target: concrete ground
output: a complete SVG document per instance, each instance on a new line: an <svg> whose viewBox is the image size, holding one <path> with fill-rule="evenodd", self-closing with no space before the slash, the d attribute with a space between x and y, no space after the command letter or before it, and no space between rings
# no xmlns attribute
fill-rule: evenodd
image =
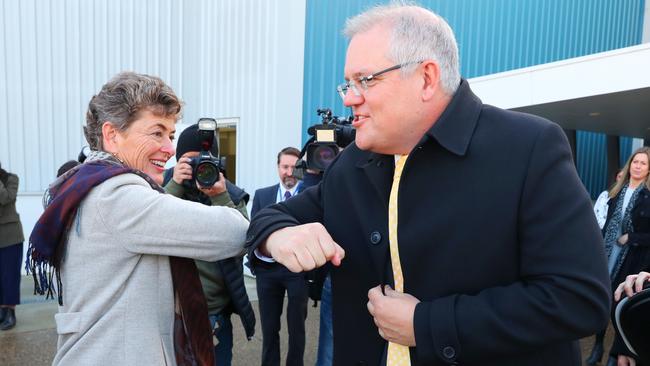
<svg viewBox="0 0 650 366"><path fill-rule="evenodd" d="M57 310L57 303L53 300L45 301L43 297L33 295L33 280L29 277L23 277L21 284L21 298L22 304L16 307L17 324L15 328L7 331L0 331L0 366L41 366L50 365L56 350L57 337L53 315ZM254 279L246 276L246 285L257 319L255 335L251 341L247 341L239 317L233 315L233 335L234 339L233 360L233 366L251 366L260 364L261 348L261 327L259 321L259 314L256 289ZM316 360L319 324L319 308L312 307L313 301L309 300L308 315L306 322L306 334L305 365L314 365ZM281 332L281 352L283 356L283 365L287 350L286 313L285 307Z"/></svg>
<svg viewBox="0 0 650 366"><path fill-rule="evenodd" d="M57 309L57 303L52 300L45 301L42 297L33 295L33 282L31 277L24 277L21 286L21 299L23 303L16 308L18 322L14 329L7 331L0 331L0 365L7 366L33 366L50 365L56 350L56 342L57 338L53 316ZM259 322L259 312L254 279L246 277L246 284L258 321L256 327L256 333L251 341L246 341L243 329L238 317L233 317L234 338L233 361L233 366L251 366L260 364L261 346L261 330ZM317 352L319 321L319 309L311 306L314 302L310 301L306 326L307 340L304 360L306 365L314 365ZM582 339L581 345L583 360L588 356L593 342L593 337ZM286 319L283 324L281 338L281 352L285 358L287 348ZM611 326L606 337L606 345L610 345L612 337Z"/></svg>

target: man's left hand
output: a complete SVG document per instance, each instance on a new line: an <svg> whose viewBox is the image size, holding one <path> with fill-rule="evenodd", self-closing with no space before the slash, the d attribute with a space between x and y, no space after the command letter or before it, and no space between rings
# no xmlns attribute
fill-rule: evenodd
<svg viewBox="0 0 650 366"><path fill-rule="evenodd" d="M632 358L624 355L619 355L617 359L617 366L636 366L636 362L635 359Z"/></svg>
<svg viewBox="0 0 650 366"><path fill-rule="evenodd" d="M395 291L390 286L386 285L384 295L380 285L369 290L368 295L369 300L367 304L368 310L373 317L375 323L378 328L379 335L387 341L411 347L416 346L413 321L416 306L420 301L412 295Z"/></svg>
<svg viewBox="0 0 650 366"><path fill-rule="evenodd" d="M628 297L632 297L636 293L637 293L643 290L644 285L645 281L650 282L650 273L643 271L638 274L628 275L625 281L620 284L617 288L614 293L614 297L615 301L619 301L621 299L623 292Z"/></svg>
<svg viewBox="0 0 650 366"><path fill-rule="evenodd" d="M220 171L219 175L219 179L213 186L209 187L203 187L198 184L198 181L196 184L198 189L205 194L210 197L213 197L226 191L226 186L225 179L222 173Z"/></svg>

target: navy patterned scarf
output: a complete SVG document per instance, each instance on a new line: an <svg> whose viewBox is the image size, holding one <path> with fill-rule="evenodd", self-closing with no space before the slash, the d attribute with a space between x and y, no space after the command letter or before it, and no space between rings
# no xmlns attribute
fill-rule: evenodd
<svg viewBox="0 0 650 366"><path fill-rule="evenodd" d="M626 190L630 189L627 183L618 194L613 213L609 223L604 231L605 252L608 259L610 257L614 245L618 245L619 233L619 228L621 233L628 233L633 232L633 228L631 220L631 212L638 196L644 186L643 184L639 185L634 191L624 212L622 208ZM630 245L623 245L610 276L611 281L615 280L629 250Z"/></svg>
<svg viewBox="0 0 650 366"><path fill-rule="evenodd" d="M154 190L164 193L163 189L147 175L140 171L125 166L108 153L93 151L84 163L65 173L52 184L46 193L46 208L31 232L26 264L26 271L33 274L35 286L34 292L49 298L56 292L58 296L58 303L62 305L62 284L60 278L60 268L69 232L80 204L91 190L108 179L121 174L130 173L136 174L146 180ZM170 257L173 287L178 310L175 314L174 327L174 345L177 365L213 365L214 361L213 345L207 307L196 267L193 260L188 258ZM54 277L58 286L54 287Z"/></svg>

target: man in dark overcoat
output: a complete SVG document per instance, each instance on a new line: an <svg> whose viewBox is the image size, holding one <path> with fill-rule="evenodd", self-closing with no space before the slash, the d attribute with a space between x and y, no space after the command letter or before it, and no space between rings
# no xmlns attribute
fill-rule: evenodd
<svg viewBox="0 0 650 366"><path fill-rule="evenodd" d="M357 139L340 154L325 173L321 183L291 200L261 210L251 223L247 239L250 247L299 273L333 262L332 279L334 341L334 365L478 365L482 366L581 365L577 340L603 328L609 317L610 291L602 240L589 197L576 172L569 145L561 127L542 118L484 105L459 75L458 49L452 30L442 18L421 7L390 4L374 8L347 21L345 33L350 39L344 73L346 81L337 88L346 106L352 108Z"/></svg>

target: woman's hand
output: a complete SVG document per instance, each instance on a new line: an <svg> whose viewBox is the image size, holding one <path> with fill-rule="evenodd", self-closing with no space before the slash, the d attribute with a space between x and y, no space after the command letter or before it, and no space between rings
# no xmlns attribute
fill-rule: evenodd
<svg viewBox="0 0 650 366"><path fill-rule="evenodd" d="M621 245L626 245L626 244L628 241L628 234L624 234L618 239L618 243Z"/></svg>
<svg viewBox="0 0 650 366"><path fill-rule="evenodd" d="M620 284L614 293L614 300L619 301L621 297L623 292L629 297L633 296L634 294L643 290L643 286L646 281L650 282L650 273L641 271L639 274L628 275L625 281Z"/></svg>

